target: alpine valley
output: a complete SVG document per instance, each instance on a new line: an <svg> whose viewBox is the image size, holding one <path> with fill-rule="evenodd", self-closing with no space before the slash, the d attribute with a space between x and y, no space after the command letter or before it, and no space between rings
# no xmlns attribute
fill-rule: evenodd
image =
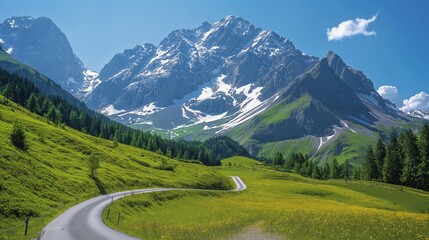
<svg viewBox="0 0 429 240"><path fill-rule="evenodd" d="M385 139L393 132L405 127L417 130L429 115L422 111L414 111L407 114L398 110L394 104L381 97L374 88L373 83L362 72L347 65L338 55L331 51L321 58L306 54L297 49L291 41L273 32L260 29L240 17L228 16L215 23L204 22L198 28L174 30L157 46L147 43L117 54L103 67L99 74L86 68L73 51L66 37L54 23L47 18L15 17L7 19L0 25L0 38L4 40L3 49L16 59L33 67L55 81L94 110L100 111L112 119L135 128L157 132L163 137L190 140L202 140L215 136L226 135L239 142L253 155L263 159L271 159L278 151L287 157L295 152L298 146L301 153L309 155L314 161L321 163L336 158L340 164L347 159L354 165L361 165L368 145L373 145L378 137Z"/></svg>

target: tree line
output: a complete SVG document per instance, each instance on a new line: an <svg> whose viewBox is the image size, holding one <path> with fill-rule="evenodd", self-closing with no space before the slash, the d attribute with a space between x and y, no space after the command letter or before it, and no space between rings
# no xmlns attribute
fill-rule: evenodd
<svg viewBox="0 0 429 240"><path fill-rule="evenodd" d="M281 153L277 152L272 161L273 165L281 169L295 172L307 177L318 179L329 179L364 180L379 181L392 184L396 184L420 189L429 191L429 124L424 124L417 135L410 128L398 134L393 133L390 138L389 144L386 146L380 137L374 146L369 146L366 154L364 163L362 167L353 167L347 159L341 166L335 158L331 163L327 163L323 166L319 166L308 158L308 156L298 153L293 153L286 161Z"/></svg>
<svg viewBox="0 0 429 240"><path fill-rule="evenodd" d="M374 147L370 146L367 151L362 171L362 179L367 180L371 180L382 181L388 183L402 185L425 190L429 190L429 128L428 124L424 124L417 135L410 129L405 130L398 135L392 134L388 145L386 146L380 138Z"/></svg>
<svg viewBox="0 0 429 240"><path fill-rule="evenodd" d="M220 160L224 158L236 155L240 155L249 156L248 152L236 142L226 136L215 137L203 142L165 139L154 133L146 132L128 127L117 122L111 120L107 117L95 111L89 109L83 104L72 104L63 98L58 96L44 95L40 91L32 82L27 79L0 69L0 94L9 99L26 108L30 111L44 117L56 124L63 124L75 129L91 135L106 139L112 140L114 147L121 143L145 149L177 159L198 160L202 162L206 165L220 165Z"/></svg>
<svg viewBox="0 0 429 240"><path fill-rule="evenodd" d="M310 160L309 155L304 155L300 153L293 153L286 162L281 152L277 152L273 160L273 165L283 170L292 171L296 173L300 174L304 176L322 180L333 179L344 179L348 180L352 179L357 179L360 173L356 171L352 171L352 166L347 159L343 164L339 164L335 158L331 163L327 163L322 167Z"/></svg>

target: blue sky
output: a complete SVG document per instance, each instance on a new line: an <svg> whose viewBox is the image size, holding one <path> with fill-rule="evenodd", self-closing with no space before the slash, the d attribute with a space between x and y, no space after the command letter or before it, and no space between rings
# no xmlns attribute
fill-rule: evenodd
<svg viewBox="0 0 429 240"><path fill-rule="evenodd" d="M34 17L45 16L51 18L67 36L75 52L88 68L98 71L112 58L114 54L133 47L137 44L152 43L157 45L170 31L181 28L193 28L199 26L205 20L212 23L228 15L233 15L245 18L257 27L274 31L292 41L298 49L308 54L323 58L330 49L340 55L347 64L362 71L373 81L376 88L383 85L390 85L396 87L399 99L407 99L421 91L429 93L429 31L427 27L429 20L429 1L420 0L408 1L403 0L387 1L312 1L308 0L284 1L218 0L214 1L186 0L161 0L155 1L133 0L116 1L112 0L70 1L47 0L39 1L14 0L1 3L0 19L3 20L11 16L29 15ZM368 25L366 31L376 33L368 36L358 35L340 40L328 41L327 29L337 27L342 22L358 18L369 19L377 14L376 19Z"/></svg>

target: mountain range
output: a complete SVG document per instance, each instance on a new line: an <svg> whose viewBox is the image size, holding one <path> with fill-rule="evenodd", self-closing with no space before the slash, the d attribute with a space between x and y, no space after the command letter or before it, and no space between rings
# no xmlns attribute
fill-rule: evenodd
<svg viewBox="0 0 429 240"><path fill-rule="evenodd" d="M240 17L229 16L211 24L206 22L193 29L182 29L171 32L158 46L151 44L138 45L114 56L103 68L99 74L87 69L73 52L67 39L58 27L48 18L15 17L5 20L0 26L0 38L4 40L3 48L13 57L39 70L92 108L105 114L117 121L138 128L157 132L168 138L203 139L217 135L227 135L240 142L253 154L263 158L271 158L277 151L287 155L298 150L311 156L317 161L322 162L337 158L340 162L347 158L354 163L362 163L362 152L379 136L385 137L391 132L403 126L416 127L423 121L414 117L424 118L420 112L408 115L396 109L395 105L381 97L374 88L372 81L361 72L347 65L338 55L331 51L324 57L320 58L306 54L297 49L291 41L273 32L260 29Z"/></svg>

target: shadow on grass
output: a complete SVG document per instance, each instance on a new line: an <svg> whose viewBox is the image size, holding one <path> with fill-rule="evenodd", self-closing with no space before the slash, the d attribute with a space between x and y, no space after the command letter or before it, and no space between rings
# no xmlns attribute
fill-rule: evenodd
<svg viewBox="0 0 429 240"><path fill-rule="evenodd" d="M99 190L99 193L103 195L106 195L107 193L105 189L105 187L98 177L96 176L91 176L91 177L94 181L96 185Z"/></svg>

